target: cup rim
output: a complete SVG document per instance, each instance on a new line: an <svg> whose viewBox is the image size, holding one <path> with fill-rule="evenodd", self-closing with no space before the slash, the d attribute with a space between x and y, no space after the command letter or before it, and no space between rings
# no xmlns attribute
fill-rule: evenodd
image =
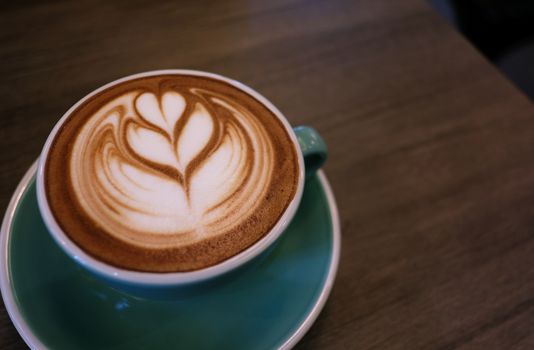
<svg viewBox="0 0 534 350"><path fill-rule="evenodd" d="M190 284L208 280L225 274L245 264L262 253L275 242L288 226L296 212L302 196L304 184L304 161L297 138L291 126L283 114L265 97L250 87L236 80L217 74L198 70L180 69L165 69L148 71L130 75L117 79L94 90L86 95L67 110L55 125L47 138L39 158L36 178L37 198L39 209L50 234L64 252L88 270L107 279L130 285L155 286L175 286ZM299 165L298 182L296 193L279 219L267 234L243 251L215 265L196 270L181 272L146 272L124 269L101 261L87 253L70 239L59 226L48 204L45 192L44 180L47 157L52 143L61 127L74 111L85 101L104 90L124 82L144 77L156 76L158 75L187 75L205 77L221 81L231 85L255 98L275 115L283 125L294 145Z"/></svg>

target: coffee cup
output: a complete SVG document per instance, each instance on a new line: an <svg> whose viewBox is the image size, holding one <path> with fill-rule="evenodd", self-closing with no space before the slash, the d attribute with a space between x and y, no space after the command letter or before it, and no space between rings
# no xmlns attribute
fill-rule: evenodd
<svg viewBox="0 0 534 350"><path fill-rule="evenodd" d="M326 147L318 132L307 126L292 127L282 113L262 95L240 82L212 73L188 70L158 70L132 75L104 85L83 98L66 112L51 131L40 156L37 173L37 195L40 212L51 235L66 254L95 277L119 289L148 296L159 291L173 291L219 279L248 265L273 247L293 218L300 202L306 177L314 174L326 159Z"/></svg>

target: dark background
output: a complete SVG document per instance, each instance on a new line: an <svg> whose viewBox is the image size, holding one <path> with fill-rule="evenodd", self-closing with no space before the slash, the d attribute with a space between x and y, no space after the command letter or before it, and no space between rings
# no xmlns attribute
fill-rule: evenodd
<svg viewBox="0 0 534 350"><path fill-rule="evenodd" d="M520 89L534 101L534 1L526 0L429 0L435 9L457 29L507 76Z"/></svg>

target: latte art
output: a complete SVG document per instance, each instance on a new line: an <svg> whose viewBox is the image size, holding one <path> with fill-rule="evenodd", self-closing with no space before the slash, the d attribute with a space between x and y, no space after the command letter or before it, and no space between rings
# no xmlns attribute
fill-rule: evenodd
<svg viewBox="0 0 534 350"><path fill-rule="evenodd" d="M186 91L167 90L157 95L151 92L135 91L123 95L109 102L93 115L80 131L72 150L70 170L76 195L86 213L117 238L146 247L169 247L206 238L224 232L254 211L257 204L264 195L273 170L273 147L265 129L254 115L224 97L197 88Z"/></svg>
<svg viewBox="0 0 534 350"><path fill-rule="evenodd" d="M181 75L163 75L135 79L112 86L90 97L76 108L62 126L52 144L46 161L44 182L47 200L54 218L65 234L83 250L106 263L133 270L158 272L189 271L213 265L246 249L267 234L279 219L295 196L298 182L299 166L295 146L284 126L275 114L252 96L229 84L210 78Z"/></svg>

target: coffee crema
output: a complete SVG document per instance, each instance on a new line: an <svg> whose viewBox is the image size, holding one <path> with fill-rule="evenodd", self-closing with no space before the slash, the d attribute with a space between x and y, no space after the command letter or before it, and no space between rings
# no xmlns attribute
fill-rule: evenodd
<svg viewBox="0 0 534 350"><path fill-rule="evenodd" d="M54 219L67 236L82 249L99 260L129 270L156 272L190 271L214 265L235 255L249 247L269 232L278 221L297 192L299 169L297 151L285 127L273 112L249 94L227 83L210 78L188 75L158 75L123 82L105 89L87 99L73 111L61 127L51 145L45 165L45 194Z"/></svg>

